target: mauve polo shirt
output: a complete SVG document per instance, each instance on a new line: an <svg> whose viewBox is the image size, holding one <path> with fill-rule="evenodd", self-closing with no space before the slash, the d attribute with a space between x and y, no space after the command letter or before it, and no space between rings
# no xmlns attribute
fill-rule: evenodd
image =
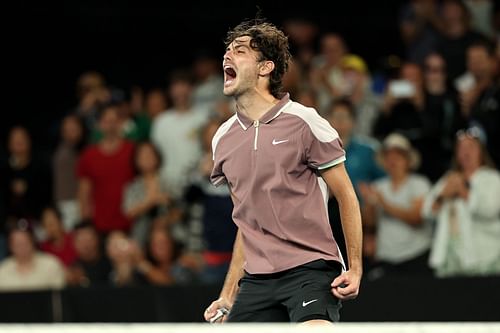
<svg viewBox="0 0 500 333"><path fill-rule="evenodd" d="M211 180L216 187L226 182L235 198L233 213L233 219L241 231L245 257L245 270L252 274L265 274L283 271L319 259L332 260L344 263L331 229L327 211L328 187L317 171L334 166L345 161L345 152L336 130L312 108L306 107L290 100L287 93L280 101L257 121L253 121L239 112L222 124L214 136L212 143L214 163Z"/></svg>

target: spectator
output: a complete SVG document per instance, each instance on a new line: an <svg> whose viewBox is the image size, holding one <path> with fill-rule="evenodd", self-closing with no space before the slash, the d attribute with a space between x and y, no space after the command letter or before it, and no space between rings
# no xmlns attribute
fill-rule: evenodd
<svg viewBox="0 0 500 333"><path fill-rule="evenodd" d="M145 111L150 121L154 121L156 118L158 116L167 109L167 105L168 105L166 96L162 89L158 88L154 88L149 91L146 96L145 107Z"/></svg>
<svg viewBox="0 0 500 333"><path fill-rule="evenodd" d="M199 51L195 60L192 66L195 79L192 97L193 104L208 109L213 109L218 101L225 97L222 92L223 82L223 78L221 74L221 68L219 59L215 57L206 51Z"/></svg>
<svg viewBox="0 0 500 333"><path fill-rule="evenodd" d="M21 219L15 229L9 233L9 245L12 256L5 259L0 263L0 290L7 291L20 291L50 289L60 289L64 287L65 283L65 276L63 266L54 256L37 251L34 238L29 228L29 221Z"/></svg>
<svg viewBox="0 0 500 333"><path fill-rule="evenodd" d="M109 105L102 110L99 119L99 126L104 138L97 144L87 147L80 156L77 166L77 174L79 178L78 195L81 215L82 219L92 218L96 225L97 230L102 233L107 233L114 230L129 230L131 222L122 212L122 204L123 192L126 185L133 177L132 160L134 145L122 138L121 133L119 110L113 105Z"/></svg>
<svg viewBox="0 0 500 333"><path fill-rule="evenodd" d="M372 80L367 66L364 60L359 55L349 54L344 57L341 63L344 80L344 85L342 89L342 96L350 100L356 112L356 125L354 131L357 135L366 136L372 136L373 126L378 115L379 103L377 96L372 92Z"/></svg>
<svg viewBox="0 0 500 333"><path fill-rule="evenodd" d="M199 132L202 126L207 122L209 115L209 111L192 104L191 101L193 87L191 77L185 72L181 71L172 73L171 81L169 87L170 98L173 107L157 117L154 121L151 136L152 140L159 150L165 162L162 166L160 173L163 181L165 181L173 198L178 199L182 197L189 182L189 178L196 167L198 162L201 157L201 148L199 136Z"/></svg>
<svg viewBox="0 0 500 333"><path fill-rule="evenodd" d="M63 118L61 129L61 139L54 153L52 163L53 186L54 192L53 197L58 209L61 211L65 229L70 231L77 222L79 217L77 194L78 186L78 179L76 175L76 166L78 157L85 146L87 141L86 129L81 118L75 115L69 115Z"/></svg>
<svg viewBox="0 0 500 333"><path fill-rule="evenodd" d="M127 100L125 95L121 90L116 90L114 99L112 103L118 110L121 133L122 137L132 142L141 142L149 139L150 125L149 119L141 114L134 113L129 100ZM103 138L103 134L99 127L94 127L91 132L91 143L98 143Z"/></svg>
<svg viewBox="0 0 500 333"><path fill-rule="evenodd" d="M423 108L421 112L422 122L422 129L421 138L417 140L416 145L422 157L422 164L419 171L425 175L434 183L448 169L453 154L454 140L454 136L457 130L465 125L465 120L460 111L458 100L457 92L452 86L448 84L446 70L446 64L444 58L440 55L436 53L431 53L425 58L424 71L424 99Z"/></svg>
<svg viewBox="0 0 500 333"><path fill-rule="evenodd" d="M110 259L111 265L110 283L114 286L121 287L139 285L143 284L143 280L139 273L135 267L135 254L139 248L136 243L131 240L124 232L116 230L110 233L106 241L106 252L109 259Z"/></svg>
<svg viewBox="0 0 500 333"><path fill-rule="evenodd" d="M233 245L236 236L237 228L232 219L232 215L233 205L229 190L226 186L215 187L210 183L209 179L213 166L213 159L211 141L217 129L227 118L214 119L206 125L202 134L204 152L205 154L200 163L200 172L201 176L198 184L202 193L203 211L202 215L203 229L203 238L204 244L203 257L205 265L200 275L200 279L205 283L222 283L227 273L232 256Z"/></svg>
<svg viewBox="0 0 500 333"><path fill-rule="evenodd" d="M16 219L25 218L32 222L37 219L40 214L41 210L50 200L51 187L50 184L50 172L48 167L41 158L33 154L31 139L27 129L21 126L17 126L12 128L9 133L8 142L9 157L6 165L2 166L0 172L0 190L4 192L3 196L5 203L7 217Z"/></svg>
<svg viewBox="0 0 500 333"><path fill-rule="evenodd" d="M500 131L500 87L495 80L495 69L499 63L495 56L495 46L486 41L480 41L472 44L467 50L467 68L472 77L472 83L469 89L464 89L460 95L462 106L462 110L469 122L473 123L478 122L486 132L488 138L487 147L496 165L500 165Z"/></svg>
<svg viewBox="0 0 500 333"><path fill-rule="evenodd" d="M100 285L104 285L109 283L109 277L111 270L111 266L108 260L103 254L100 242L100 238L93 222L87 221L82 221L76 225L73 232L74 246L76 253L76 259L68 269L67 280L69 285L74 286L86 287Z"/></svg>
<svg viewBox="0 0 500 333"><path fill-rule="evenodd" d="M436 221L436 229L431 252L430 263L438 277L485 275L496 275L500 273L500 174L494 167L486 149L486 137L483 131L478 127L472 127L465 130L461 130L457 133L456 148L454 159L454 165L447 174L442 177L426 198L423 208L424 217Z"/></svg>
<svg viewBox="0 0 500 333"><path fill-rule="evenodd" d="M147 92L145 99L145 107L144 112L139 113L139 117L143 118L147 128L147 135L148 141L151 137L151 131L152 125L156 118L160 115L166 110L168 105L166 96L162 88L153 88Z"/></svg>
<svg viewBox="0 0 500 333"><path fill-rule="evenodd" d="M441 33L436 44L436 51L443 55L447 62L447 70L450 80L453 81L466 70L466 57L465 50L474 42L485 37L471 28L471 15L466 6L462 0L446 0L442 2L441 11Z"/></svg>
<svg viewBox="0 0 500 333"><path fill-rule="evenodd" d="M327 119L337 131L342 141L346 154L349 158L345 162L345 167L354 186L356 193L360 199L361 208L363 203L359 190L360 185L364 183L370 183L383 176L384 173L377 164L375 160L375 150L378 144L377 141L363 137L358 137L354 133L356 118L356 112L352 103L347 99L338 99L332 103L329 109ZM343 254L346 254L345 244L343 236L338 204L334 198L330 198L328 206L330 222L336 240ZM365 233L371 232L370 228L365 228Z"/></svg>
<svg viewBox="0 0 500 333"><path fill-rule="evenodd" d="M159 217L166 214L168 206L171 202L168 192L164 185L160 180L159 174L159 170L161 166L161 157L155 146L151 143L145 142L137 145L133 157L134 161L134 165L137 175L132 182L127 185L124 194L123 207L125 215L133 222L131 237L143 247L146 243L147 237L151 228L153 221Z"/></svg>
<svg viewBox="0 0 500 333"><path fill-rule="evenodd" d="M391 134L384 140L378 156L388 176L374 182L373 186L361 185L360 190L366 206L364 223L376 227L376 252L375 257L384 273L394 274L408 274L417 275L431 273L427 263L432 234L431 225L423 220L420 214L424 198L430 188L430 182L424 177L411 172L418 167L419 159L419 154L405 137L399 134Z"/></svg>
<svg viewBox="0 0 500 333"><path fill-rule="evenodd" d="M389 81L385 94L383 104L379 115L374 124L374 134L377 139L382 139L394 132L399 132L409 139L412 143L421 138L422 132L422 126L421 111L424 106L424 87L423 74L421 68L417 64L407 62L402 65L400 69L399 75L396 79Z"/></svg>
<svg viewBox="0 0 500 333"><path fill-rule="evenodd" d="M175 284L185 284L193 281L195 277L193 273L178 263L175 245L167 229L160 227L152 229L148 243L146 256L144 256L138 247L133 247L133 255L136 265L137 270L149 284L163 286Z"/></svg>
<svg viewBox="0 0 500 333"><path fill-rule="evenodd" d="M348 99L341 99L332 103L329 109L328 119L331 124L337 131L343 143L343 146L349 158L345 162L346 169L348 173L356 191L359 197L359 185L362 183L370 183L381 177L385 174L378 165L375 160L375 152L378 145L378 141L362 137L357 136L353 133L356 122L356 115L353 104Z"/></svg>
<svg viewBox="0 0 500 333"><path fill-rule="evenodd" d="M399 24L400 34L405 47L406 53L405 57L408 61L423 65L425 57L434 49L438 34L441 25L440 18L438 14L438 3L434 0L410 0L403 6L399 15Z"/></svg>
<svg viewBox="0 0 500 333"><path fill-rule="evenodd" d="M342 58L347 54L347 48L343 39L340 35L332 33L327 33L321 37L321 54L313 59L310 76L312 87L317 91L320 110L322 110L328 106L332 98L336 98L342 95L342 88L344 85L344 80L341 65Z"/></svg>
<svg viewBox="0 0 500 333"><path fill-rule="evenodd" d="M297 17L288 19L283 23L284 30L288 37L293 55L294 55L294 62L297 66L297 70L302 81L307 80L307 76L316 53L315 44L319 29L318 25L311 20Z"/></svg>
<svg viewBox="0 0 500 333"><path fill-rule="evenodd" d="M98 110L104 105L108 104L112 100L111 92L107 86L103 75L96 71L88 71L81 74L77 81L77 92L78 104L74 111L74 113L83 119L87 128L92 130L95 126Z"/></svg>
<svg viewBox="0 0 500 333"><path fill-rule="evenodd" d="M40 249L45 252L56 256L66 267L71 265L76 260L76 254L73 243L73 236L64 230L61 213L54 207L48 206L42 211L41 222L46 238L40 245Z"/></svg>

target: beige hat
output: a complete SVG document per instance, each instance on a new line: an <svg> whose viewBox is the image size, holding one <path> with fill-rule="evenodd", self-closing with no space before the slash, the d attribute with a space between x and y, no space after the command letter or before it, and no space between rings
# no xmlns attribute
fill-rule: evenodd
<svg viewBox="0 0 500 333"><path fill-rule="evenodd" d="M376 158L379 164L383 165L384 152L390 149L397 149L406 152L409 159L410 169L415 170L420 166L421 158L419 152L414 149L411 144L409 140L404 136L398 133L392 133L383 140L381 149L377 153Z"/></svg>

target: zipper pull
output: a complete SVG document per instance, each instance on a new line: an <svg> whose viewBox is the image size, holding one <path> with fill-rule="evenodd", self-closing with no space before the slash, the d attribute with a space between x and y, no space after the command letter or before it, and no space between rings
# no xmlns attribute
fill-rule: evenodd
<svg viewBox="0 0 500 333"><path fill-rule="evenodd" d="M260 124L259 121L260 120L254 120L253 125L255 128L258 128Z"/></svg>

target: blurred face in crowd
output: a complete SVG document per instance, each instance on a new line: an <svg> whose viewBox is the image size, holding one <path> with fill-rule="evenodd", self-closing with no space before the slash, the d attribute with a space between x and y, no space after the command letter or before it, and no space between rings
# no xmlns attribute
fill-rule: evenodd
<svg viewBox="0 0 500 333"><path fill-rule="evenodd" d="M19 230L14 230L10 235L10 249L14 258L17 260L22 261L30 260L35 253L35 248L32 239L30 235L27 231Z"/></svg>
<svg viewBox="0 0 500 333"><path fill-rule="evenodd" d="M475 170L481 166L483 158L481 144L477 139L464 135L457 139L456 148L456 160L458 165L461 170L466 170L470 171Z"/></svg>
<svg viewBox="0 0 500 333"><path fill-rule="evenodd" d="M446 67L444 59L440 55L436 54L430 54L425 60L425 83L427 87L432 86L437 86L444 87L446 82Z"/></svg>
<svg viewBox="0 0 500 333"><path fill-rule="evenodd" d="M217 73L219 68L218 61L215 59L208 57L204 57L199 59L194 63L193 67L194 73L197 79L201 81L205 80L211 76Z"/></svg>
<svg viewBox="0 0 500 333"><path fill-rule="evenodd" d="M170 85L169 92L174 107L178 109L186 107L190 102L192 90L192 84L186 80L177 80Z"/></svg>
<svg viewBox="0 0 500 333"><path fill-rule="evenodd" d="M90 71L91 72L86 72L81 75L78 80L77 84L78 94L80 98L91 92L95 92L105 87L104 77L98 72Z"/></svg>
<svg viewBox="0 0 500 333"><path fill-rule="evenodd" d="M337 131L342 139L347 139L351 136L354 126L354 120L347 106L346 105L338 104L333 107L330 114L329 120L331 124Z"/></svg>
<svg viewBox="0 0 500 333"><path fill-rule="evenodd" d="M332 65L338 65L343 57L346 53L346 49L343 41L341 37L335 34L327 34L322 38L321 43L321 52L325 58L327 64Z"/></svg>
<svg viewBox="0 0 500 333"><path fill-rule="evenodd" d="M49 240L52 240L59 237L60 235L64 233L64 229L61 221L57 213L51 208L47 208L43 210L41 217L41 221L44 229Z"/></svg>
<svg viewBox="0 0 500 333"><path fill-rule="evenodd" d="M154 172L160 167L160 161L154 147L151 143L142 143L137 147L136 160L136 164L138 169L141 174L144 174Z"/></svg>
<svg viewBox="0 0 500 333"><path fill-rule="evenodd" d="M71 115L64 118L62 123L61 132L61 136L63 141L72 145L76 145L82 140L83 134L83 130L82 125L76 116Z"/></svg>
<svg viewBox="0 0 500 333"><path fill-rule="evenodd" d="M157 89L148 93L147 97L146 98L146 108L148 115L151 119L153 119L158 115L167 109L167 104L165 96L161 90Z"/></svg>
<svg viewBox="0 0 500 333"><path fill-rule="evenodd" d="M472 46L467 51L467 67L474 77L479 80L483 80L492 77L494 73L495 63L494 57L490 56L485 48L480 46Z"/></svg>
<svg viewBox="0 0 500 333"><path fill-rule="evenodd" d="M29 155L31 148L31 141L28 133L26 129L22 127L15 127L10 131L8 143L9 152L14 156L19 155Z"/></svg>
<svg viewBox="0 0 500 333"><path fill-rule="evenodd" d="M223 67L224 71L224 84L223 93L227 96L239 96L245 93L245 92L254 90L257 85L259 77L259 64L258 60L260 57L260 53L252 49L250 45L251 38L248 36L237 37L231 44L229 44L224 55Z"/></svg>
<svg viewBox="0 0 500 333"><path fill-rule="evenodd" d="M385 170L391 177L398 176L408 173L410 167L408 154L404 151L396 148L386 149L383 155L383 160L384 158L383 165Z"/></svg>
<svg viewBox="0 0 500 333"><path fill-rule="evenodd" d="M422 72L420 67L416 64L412 63L407 63L402 66L400 74L401 78L410 82L417 88L421 87L423 82Z"/></svg>
<svg viewBox="0 0 500 333"><path fill-rule="evenodd" d="M105 109L99 120L99 127L102 132L104 137L120 137L122 133L122 121L118 107L113 106Z"/></svg>
<svg viewBox="0 0 500 333"><path fill-rule="evenodd" d="M170 263L172 259L173 253L173 245L170 236L167 231L161 228L157 228L152 231L151 235L150 244L150 251L151 255L157 262L162 263Z"/></svg>
<svg viewBox="0 0 500 333"><path fill-rule="evenodd" d="M455 2L453 1L445 1L442 7L441 17L444 24L445 30L446 35L453 37L459 37L465 33L467 29L467 21L466 12L464 12L464 8Z"/></svg>
<svg viewBox="0 0 500 333"><path fill-rule="evenodd" d="M113 261L119 263L129 262L131 260L131 256L132 246L129 238L123 232L119 231L113 231L109 236L107 242L107 246L106 248L108 257Z"/></svg>
<svg viewBox="0 0 500 333"><path fill-rule="evenodd" d="M99 239L97 233L93 228L88 227L76 230L74 234L74 247L79 258L84 261L93 261L97 259L99 254Z"/></svg>

